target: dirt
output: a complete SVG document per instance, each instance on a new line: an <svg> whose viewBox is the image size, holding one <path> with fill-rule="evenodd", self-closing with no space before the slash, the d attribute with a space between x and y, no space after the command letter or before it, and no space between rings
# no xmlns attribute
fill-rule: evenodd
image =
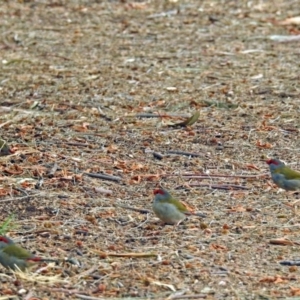
<svg viewBox="0 0 300 300"><path fill-rule="evenodd" d="M1 230L36 255L62 259L58 264L37 264L21 275L0 267L0 294L6 299L104 299L112 298L147 299L284 299L300 295L298 266L282 266L280 261L299 259L299 230L298 195L279 190L271 181L266 158L278 157L299 171L299 43L278 42L269 37L275 35L290 35L299 33L299 25L282 25L281 21L298 14L298 1L199 1L195 0L101 1L37 1L2 1L0 7L1 32L0 43L0 137L8 143L11 152L0 157L0 182L1 222L12 218L10 225ZM178 226L163 225L152 212L153 190L161 185L193 209L207 215L205 219L192 217ZM197 122L189 126L171 126L185 121L196 112L201 112ZM94 174L107 175L109 178L96 178Z"/></svg>

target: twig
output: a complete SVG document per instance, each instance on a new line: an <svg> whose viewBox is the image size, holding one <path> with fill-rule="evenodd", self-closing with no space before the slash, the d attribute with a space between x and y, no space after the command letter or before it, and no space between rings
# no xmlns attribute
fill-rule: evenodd
<svg viewBox="0 0 300 300"><path fill-rule="evenodd" d="M162 160L164 156L160 153L156 152L154 152L152 153L154 158L161 160Z"/></svg>
<svg viewBox="0 0 300 300"><path fill-rule="evenodd" d="M104 118L106 121L112 121L112 118L109 117L105 115L101 108L99 107L97 107L97 109L99 113L100 117Z"/></svg>
<svg viewBox="0 0 300 300"><path fill-rule="evenodd" d="M100 187L96 187L94 188L95 192L104 194L109 195L111 195L113 193L112 190L105 189Z"/></svg>
<svg viewBox="0 0 300 300"><path fill-rule="evenodd" d="M39 195L41 194L39 193L35 193L37 194L34 194L22 197L12 198L8 199L0 200L0 202L7 202L14 201L25 200L32 197Z"/></svg>
<svg viewBox="0 0 300 300"><path fill-rule="evenodd" d="M90 296L80 294L76 294L74 295L81 299L88 300L105 300L105 298L101 298Z"/></svg>
<svg viewBox="0 0 300 300"><path fill-rule="evenodd" d="M208 296L205 294L196 294L192 295L175 295L168 298L168 299L172 300L183 299L194 299L205 298Z"/></svg>
<svg viewBox="0 0 300 300"><path fill-rule="evenodd" d="M56 172L58 168L58 164L56 163L54 163L53 167L49 170L48 175L49 178L53 178L55 173L56 173Z"/></svg>
<svg viewBox="0 0 300 300"><path fill-rule="evenodd" d="M212 189L221 189L226 190L239 189L248 190L250 189L244 186L237 185L225 184L221 185L213 184L196 184L190 183L189 186L200 187L210 187Z"/></svg>
<svg viewBox="0 0 300 300"><path fill-rule="evenodd" d="M287 266L300 266L300 260L292 260L290 261L282 261L278 262L282 265Z"/></svg>
<svg viewBox="0 0 300 300"><path fill-rule="evenodd" d="M46 53L48 54L43 54L39 56L45 56L43 57L48 56L50 56L60 58L66 60L71 61L71 59L60 55L50 54L52 53ZM49 29L45 28L47 29L41 29L44 30L51 30L51 31L55 29Z"/></svg>
<svg viewBox="0 0 300 300"><path fill-rule="evenodd" d="M201 157L205 156L202 154L189 152L181 151L174 150L170 150L166 152L169 154L174 154L187 156L196 157L200 157L203 156Z"/></svg>
<svg viewBox="0 0 300 300"><path fill-rule="evenodd" d="M157 118L161 117L160 115L151 113L139 113L141 114L136 114L136 117L139 118Z"/></svg>
<svg viewBox="0 0 300 300"><path fill-rule="evenodd" d="M59 288L51 287L51 292L60 292L70 294L78 293L79 292L83 292L81 291L80 291L77 289L72 290L63 288ZM49 290L48 288L47 290Z"/></svg>
<svg viewBox="0 0 300 300"><path fill-rule="evenodd" d="M296 245L300 245L300 243L295 241L294 243L293 241L282 238L277 238L279 239L273 239L268 242L271 244L276 245L280 245L284 246L289 245L289 246Z"/></svg>
<svg viewBox="0 0 300 300"><path fill-rule="evenodd" d="M76 274L77 279L81 278L86 277L91 274L98 269L98 266L97 265L93 265L91 268L77 275Z"/></svg>
<svg viewBox="0 0 300 300"><path fill-rule="evenodd" d="M67 142L64 144L72 146L84 147L88 147L90 145L86 143L72 142Z"/></svg>
<svg viewBox="0 0 300 300"><path fill-rule="evenodd" d="M151 175L151 174L144 175L140 175L141 177L145 177L158 176L163 178L166 177L180 176L180 177L188 179L203 179L222 178L243 178L241 179L254 178L267 177L271 176L267 173L261 173L263 174L251 175L229 175L215 174L211 175L207 174L199 174L201 175L193 174L158 174L160 175L155 174Z"/></svg>
<svg viewBox="0 0 300 300"><path fill-rule="evenodd" d="M16 187L12 187L13 189L18 191L22 193L28 197L29 197L29 194L24 190L20 188Z"/></svg>
<svg viewBox="0 0 300 300"><path fill-rule="evenodd" d="M9 120L5 122L0 124L0 128L1 128L7 125L13 121Z"/></svg>
<svg viewBox="0 0 300 300"><path fill-rule="evenodd" d="M113 176L106 174L102 174L88 173L84 172L84 174L91 177L96 178L107 180L114 181L118 182L118 181L122 180L122 178L117 176Z"/></svg>
<svg viewBox="0 0 300 300"><path fill-rule="evenodd" d="M127 209L138 212L145 214L147 214L151 212L150 210L145 209L141 209L129 206L128 206L121 204L116 204L116 206L121 207L125 209Z"/></svg>
<svg viewBox="0 0 300 300"><path fill-rule="evenodd" d="M287 42L296 42L300 41L300 35L289 35L291 36L283 35L273 35L269 36L269 38L270 40L282 43Z"/></svg>
<svg viewBox="0 0 300 300"><path fill-rule="evenodd" d="M145 221L141 222L138 226L134 227L137 228L141 227L146 223L147 223L149 217L149 213L148 215L147 213Z"/></svg>
<svg viewBox="0 0 300 300"><path fill-rule="evenodd" d="M97 250L93 250L94 252L98 254L102 257L108 257L106 256L116 257L120 257L137 258L142 258L155 257L159 256L155 253L150 253L152 252L146 253L133 253L135 252L129 253L111 253Z"/></svg>
<svg viewBox="0 0 300 300"><path fill-rule="evenodd" d="M250 175L220 175L216 174L212 175L203 174L199 175L180 175L184 178L191 179L200 179L217 178L223 177L226 178L254 178L268 176L270 175L267 173L262 173L264 174ZM164 175L167 176L179 176L174 174L175 175Z"/></svg>
<svg viewBox="0 0 300 300"><path fill-rule="evenodd" d="M163 117L174 118L181 118L188 117L188 115L186 114L162 114L146 113L139 113L141 114L136 114L136 117L139 118L159 118Z"/></svg>

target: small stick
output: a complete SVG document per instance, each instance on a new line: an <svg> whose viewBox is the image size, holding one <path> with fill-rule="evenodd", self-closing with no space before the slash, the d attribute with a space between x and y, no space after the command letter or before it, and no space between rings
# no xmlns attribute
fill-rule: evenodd
<svg viewBox="0 0 300 300"><path fill-rule="evenodd" d="M102 174L88 173L84 172L85 175L95 178L104 179L104 180L117 181L117 182L121 180L122 180L122 178L117 176L113 176L106 174Z"/></svg>
<svg viewBox="0 0 300 300"><path fill-rule="evenodd" d="M89 145L90 144L75 142L68 142L64 144L72 146L84 147L88 147Z"/></svg>
<svg viewBox="0 0 300 300"><path fill-rule="evenodd" d="M265 176L269 177L269 174L267 173L261 173L263 174L251 175L229 175L215 174L211 175L207 174L199 174L201 175L193 174L159 174L160 177L171 177L180 176L187 179L203 179L222 178L244 178L242 179L250 178L267 177ZM140 175L145 177L147 176L149 177L152 175L150 174L146 175ZM152 176L159 176L156 174Z"/></svg>
<svg viewBox="0 0 300 300"><path fill-rule="evenodd" d="M150 210L145 209L141 209L137 208L124 205L120 204L116 204L116 206L118 206L122 208L127 209L138 212L145 214L146 212L146 214L150 213Z"/></svg>
<svg viewBox="0 0 300 300"><path fill-rule="evenodd" d="M213 189L221 189L225 190L238 189L248 190L250 189L244 186L237 185L225 184L221 185L213 184L212 185L208 184L196 184L190 183L189 186L200 187L209 187Z"/></svg>
<svg viewBox="0 0 300 300"><path fill-rule="evenodd" d="M173 300L177 299L175 300L182 299L196 299L205 298L208 296L205 294L196 294L192 295L176 295L166 298L168 299Z"/></svg>
<svg viewBox="0 0 300 300"><path fill-rule="evenodd" d="M59 58L70 61L72 60L68 58L60 55L58 55L47 53L48 54L43 54L39 56L45 56L43 57L47 56L51 56ZM46 28L42 30L51 30L51 31L54 29L49 29Z"/></svg>
<svg viewBox="0 0 300 300"><path fill-rule="evenodd" d="M13 121L9 120L5 122L0 124L0 128L1 128L12 122Z"/></svg>
<svg viewBox="0 0 300 300"><path fill-rule="evenodd" d="M1 200L0 201L1 202L6 202L15 201L28 200L26 199L31 198L35 196L37 196L41 193L37 193L35 194L34 194L22 197L12 198Z"/></svg>
<svg viewBox="0 0 300 300"><path fill-rule="evenodd" d="M153 157L157 159L162 160L164 156L160 153L157 152L153 152Z"/></svg>
<svg viewBox="0 0 300 300"><path fill-rule="evenodd" d="M157 118L161 117L160 115L151 113L139 113L141 114L136 114L136 117L139 118Z"/></svg>
<svg viewBox="0 0 300 300"><path fill-rule="evenodd" d="M141 258L153 257L157 257L158 255L155 253L150 253L152 252L146 253L133 253L135 252L129 253L109 253L97 250L93 250L93 251L101 256L106 257L104 256L118 257Z"/></svg>
<svg viewBox="0 0 300 300"><path fill-rule="evenodd" d="M28 197L29 197L29 194L24 190L20 188L16 187L12 187L13 189L18 191L22 193Z"/></svg>
<svg viewBox="0 0 300 300"><path fill-rule="evenodd" d="M97 109L99 113L100 117L104 118L106 121L112 121L112 118L109 117L105 115L101 108L102 107L97 107Z"/></svg>
<svg viewBox="0 0 300 300"><path fill-rule="evenodd" d="M277 238L279 239L273 239L268 242L271 244L276 245L280 245L284 246L288 245L290 246L295 245L299 245L300 243L298 242L293 242L293 241L282 238Z"/></svg>
<svg viewBox="0 0 300 300"><path fill-rule="evenodd" d="M105 189L100 187L96 187L94 188L95 192L105 194L111 195L113 193L112 190Z"/></svg>
<svg viewBox="0 0 300 300"><path fill-rule="evenodd" d="M81 294L75 294L75 296L81 299L88 300L102 300L105 298L101 297L101 298L90 296L85 295Z"/></svg>
<svg viewBox="0 0 300 300"><path fill-rule="evenodd" d="M55 173L56 173L56 172L58 168L58 164L56 163L54 163L53 167L49 170L48 175L49 178L53 178Z"/></svg>
<svg viewBox="0 0 300 300"><path fill-rule="evenodd" d="M148 222L149 214L146 215L146 220L141 223L137 226L135 227L137 228L141 227L146 223Z"/></svg>
<svg viewBox="0 0 300 300"><path fill-rule="evenodd" d="M278 262L282 265L287 266L300 266L300 260L292 260L290 261L282 261Z"/></svg>
<svg viewBox="0 0 300 300"><path fill-rule="evenodd" d="M188 116L189 115L180 114L182 115L174 114L162 114L146 113L139 113L141 114L136 114L136 117L139 118L159 118L163 117L174 118L183 118Z"/></svg>
<svg viewBox="0 0 300 300"><path fill-rule="evenodd" d="M51 290L49 292L49 289L48 288L49 293L51 291L52 292L56 291L54 292L60 292L69 294L73 294L76 293L81 292L80 290L76 289L73 290L64 288L57 288L51 287ZM35 298L31 298L29 299L33 299Z"/></svg>
<svg viewBox="0 0 300 300"><path fill-rule="evenodd" d="M81 278L86 277L91 274L99 268L97 267L99 266L95 265L93 266L89 269L77 275L77 278Z"/></svg>
<svg viewBox="0 0 300 300"><path fill-rule="evenodd" d="M223 177L226 178L254 178L267 176L270 174L264 173L263 174L251 175L220 175L216 174L212 175L208 175L204 174L200 175L180 175L184 178L191 179L200 179L217 178ZM172 175L163 175L166 176L177 176L179 175L174 175L170 174Z"/></svg>
<svg viewBox="0 0 300 300"><path fill-rule="evenodd" d="M188 156L195 157L199 157L203 156L202 154L189 152L181 151L174 150L170 150L166 152L169 154L174 154Z"/></svg>

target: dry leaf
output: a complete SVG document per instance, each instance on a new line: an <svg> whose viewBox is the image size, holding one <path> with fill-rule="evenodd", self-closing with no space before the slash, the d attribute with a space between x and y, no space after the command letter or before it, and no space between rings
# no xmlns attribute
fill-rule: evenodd
<svg viewBox="0 0 300 300"><path fill-rule="evenodd" d="M273 239L269 241L271 243L269 244L278 245L295 245L295 243L289 240L285 239Z"/></svg>
<svg viewBox="0 0 300 300"><path fill-rule="evenodd" d="M269 149L273 147L270 143L262 143L259 139L256 143L256 146L260 148L262 148Z"/></svg>
<svg viewBox="0 0 300 300"><path fill-rule="evenodd" d="M231 207L229 211L230 212L244 212L248 210L244 207L242 206L234 206L236 207Z"/></svg>
<svg viewBox="0 0 300 300"><path fill-rule="evenodd" d="M300 296L300 288L296 287L297 288L291 287L290 286L291 291L291 295L294 296Z"/></svg>
<svg viewBox="0 0 300 300"><path fill-rule="evenodd" d="M219 250L226 251L228 250L226 246L221 245L217 244L211 244L210 247L211 248L215 250Z"/></svg>
<svg viewBox="0 0 300 300"><path fill-rule="evenodd" d="M252 170L253 169L259 171L260 169L256 166L252 164L247 164L246 167L247 169Z"/></svg>
<svg viewBox="0 0 300 300"><path fill-rule="evenodd" d="M278 275L274 276L265 277L259 280L259 282L264 283L276 283L274 284L279 283L286 282L286 278L284 278Z"/></svg>

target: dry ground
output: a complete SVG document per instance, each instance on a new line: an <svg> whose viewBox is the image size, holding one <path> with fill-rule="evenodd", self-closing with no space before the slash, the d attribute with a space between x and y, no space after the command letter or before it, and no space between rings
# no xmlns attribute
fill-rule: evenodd
<svg viewBox="0 0 300 300"><path fill-rule="evenodd" d="M34 1L0 1L1 34L0 39L0 112L1 137L10 143L13 154L0 157L1 223L13 213L16 218L8 234L28 249L44 257L72 258L75 264L38 265L24 276L0 268L1 299L103 299L111 298L144 299L286 299L300 294L300 273L297 267L280 266L279 261L299 258L299 215L297 211L297 196L280 191L271 183L265 161L267 157L280 157L299 170L299 53L299 43L278 43L269 39L270 35L295 33L300 27L279 25L277 21L299 14L299 1L203 1L197 0L99 1L38 0ZM177 228L162 225L153 215L121 208L120 204L151 211L152 190L161 184L194 208L207 214L206 220L189 219ZM200 111L199 121L188 128L174 128L167 125L180 122L196 111ZM119 177L117 182L91 177L84 173L102 173ZM198 155L171 154L167 151L187 151ZM162 160L155 158L152 150L164 155ZM212 175L205 178L191 178L186 175ZM34 272L42 269L43 279ZM135 253L142 253L145 257L136 257Z"/></svg>

